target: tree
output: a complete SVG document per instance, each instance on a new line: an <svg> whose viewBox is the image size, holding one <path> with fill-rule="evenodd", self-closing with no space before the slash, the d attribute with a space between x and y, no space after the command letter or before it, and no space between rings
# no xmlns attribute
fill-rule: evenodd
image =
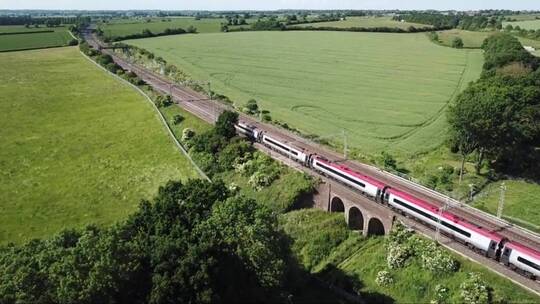
<svg viewBox="0 0 540 304"><path fill-rule="evenodd" d="M514 29L512 25L510 24L508 24L505 28L506 31L509 32L510 32Z"/></svg>
<svg viewBox="0 0 540 304"><path fill-rule="evenodd" d="M462 39L459 37L455 37L452 42L452 47L455 48L463 48L464 44Z"/></svg>
<svg viewBox="0 0 540 304"><path fill-rule="evenodd" d="M173 124L177 125L181 123L185 118L181 115L177 114L173 116Z"/></svg>
<svg viewBox="0 0 540 304"><path fill-rule="evenodd" d="M188 141L195 136L195 132L189 128L185 128L182 133L182 138L180 139L184 142Z"/></svg>
<svg viewBox="0 0 540 304"><path fill-rule="evenodd" d="M235 124L239 123L238 122L238 113L226 110L219 116L215 126L215 131L217 134L229 139L235 136L236 134Z"/></svg>
<svg viewBox="0 0 540 304"><path fill-rule="evenodd" d="M381 154L381 161L384 168L387 169L397 170L397 163L395 159L392 155L385 151L384 150Z"/></svg>
<svg viewBox="0 0 540 304"><path fill-rule="evenodd" d="M521 174L537 171L538 167L538 152L535 147L540 146L540 126L536 123L540 117L540 71L523 77L512 78L497 76L482 79L472 84L458 96L455 105L451 106L448 113L448 117L454 139L461 148L463 153L469 153L473 150L477 151L476 169L478 174L485 156L494 161L493 165L500 170L508 172Z"/></svg>
<svg viewBox="0 0 540 304"><path fill-rule="evenodd" d="M186 32L187 30L187 33L197 33L197 29L193 26L191 25L187 28Z"/></svg>
<svg viewBox="0 0 540 304"><path fill-rule="evenodd" d="M247 108L250 114L257 114L259 111L258 105L256 100L254 99L250 99L246 104L246 108Z"/></svg>

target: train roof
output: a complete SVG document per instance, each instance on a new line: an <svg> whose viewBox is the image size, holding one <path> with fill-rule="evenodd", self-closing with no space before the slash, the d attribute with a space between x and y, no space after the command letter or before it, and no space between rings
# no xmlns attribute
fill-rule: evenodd
<svg viewBox="0 0 540 304"><path fill-rule="evenodd" d="M344 171L349 174L357 178L364 180L377 187L381 189L383 189L386 185L383 183L371 177L364 175L353 170L345 166L337 165L319 156L317 156L317 160L323 162L328 165L334 168Z"/></svg>
<svg viewBox="0 0 540 304"><path fill-rule="evenodd" d="M274 135L269 135L268 133L264 133L263 137L267 137L271 138L271 139L279 142L280 144L288 146L298 152L304 153L305 151L305 149L297 146L286 141Z"/></svg>
<svg viewBox="0 0 540 304"><path fill-rule="evenodd" d="M512 249L518 250L531 256L535 258L540 260L540 252L536 250L521 244L513 241L510 241L506 243L505 246Z"/></svg>
<svg viewBox="0 0 540 304"><path fill-rule="evenodd" d="M443 211L442 216L447 220L460 225L466 228L496 241L499 242L504 238L500 234L486 229L480 226L474 224L448 211ZM399 196L416 205L435 213L439 213L439 208L431 203L418 198L414 196L399 190L393 188L389 188L386 192Z"/></svg>

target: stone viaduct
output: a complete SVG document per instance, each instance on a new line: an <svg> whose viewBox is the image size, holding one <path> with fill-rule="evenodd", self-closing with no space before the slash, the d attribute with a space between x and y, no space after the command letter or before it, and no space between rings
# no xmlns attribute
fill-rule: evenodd
<svg viewBox="0 0 540 304"><path fill-rule="evenodd" d="M345 220L350 229L361 231L365 236L376 235L385 235L389 233L392 228L395 217L393 212L386 207L357 193L350 189L333 181L326 180L319 185L312 199L312 205L317 208L330 212L340 212L344 213Z"/></svg>

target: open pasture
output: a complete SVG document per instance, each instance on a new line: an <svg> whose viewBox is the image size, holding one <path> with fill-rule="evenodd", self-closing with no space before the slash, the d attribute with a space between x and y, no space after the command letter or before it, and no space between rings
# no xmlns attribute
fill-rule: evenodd
<svg viewBox="0 0 540 304"><path fill-rule="evenodd" d="M518 26L522 29L531 30L539 30L540 28L540 19L537 19L533 20L529 20L510 22L504 22L503 24L503 28L507 26L508 25L512 25L514 28Z"/></svg>
<svg viewBox="0 0 540 304"><path fill-rule="evenodd" d="M252 97L258 100L261 108L270 110L273 119L283 121L307 134L315 134L339 142L342 130L346 130L350 145L366 153L377 153L385 149L409 155L434 148L443 142L445 127L444 111L447 104L466 84L479 76L482 63L482 53L476 50L457 50L432 44L423 34L396 34L329 32L246 32L240 33L172 36L128 41L130 43L154 52L200 80L211 80L213 90L228 96L240 106Z"/></svg>
<svg viewBox="0 0 540 304"><path fill-rule="evenodd" d="M176 149L150 104L131 88L111 77L81 56L76 47L4 53L0 55L0 151L0 244L11 242L21 243L35 237L45 237L64 228L78 227L92 223L100 225L113 223L124 218L138 207L140 199L149 198L156 192L158 187L170 179L184 179L197 176L190 164Z"/></svg>
<svg viewBox="0 0 540 304"><path fill-rule="evenodd" d="M199 33L220 32L221 28L221 24L225 20L212 18L195 20L195 18L189 17L181 17L177 18L163 18L141 19L129 19L129 22L125 20L120 20L120 21L101 24L100 27L104 32L104 36L109 38L120 37L140 33L147 28L152 32L157 34L163 32L168 28L172 29L181 28L186 29L190 26L194 26Z"/></svg>
<svg viewBox="0 0 540 304"><path fill-rule="evenodd" d="M372 28L379 27L399 28L406 30L410 27L413 26L417 28L426 27L431 27L430 25L420 24L417 23L401 22L393 20L391 17L347 17L346 20L338 21L325 22L305 24L299 24L303 26L322 27L349 28L356 27Z"/></svg>
<svg viewBox="0 0 540 304"><path fill-rule="evenodd" d="M0 35L0 52L5 51L32 49L54 47L67 45L69 41L73 38L68 31L67 28L55 28L53 32L27 33L8 35ZM5 30L0 27L0 31ZM34 29L37 30L44 30L42 29Z"/></svg>

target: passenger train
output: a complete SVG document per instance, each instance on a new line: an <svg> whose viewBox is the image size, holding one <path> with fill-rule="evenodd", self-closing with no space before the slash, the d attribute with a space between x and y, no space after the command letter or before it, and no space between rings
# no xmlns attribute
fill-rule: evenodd
<svg viewBox="0 0 540 304"><path fill-rule="evenodd" d="M540 252L515 241L509 240L496 232L488 230L459 217L448 211L441 210L436 206L426 201L407 193L390 187L384 183L372 177L357 172L345 166L334 163L318 155L309 153L301 148L295 147L248 124L239 121L235 127L237 131L252 140L260 143L298 162L359 192L377 202L388 206L396 211L429 225L434 228L439 228L441 232L466 245L470 248L511 268L533 279L540 278Z"/></svg>

